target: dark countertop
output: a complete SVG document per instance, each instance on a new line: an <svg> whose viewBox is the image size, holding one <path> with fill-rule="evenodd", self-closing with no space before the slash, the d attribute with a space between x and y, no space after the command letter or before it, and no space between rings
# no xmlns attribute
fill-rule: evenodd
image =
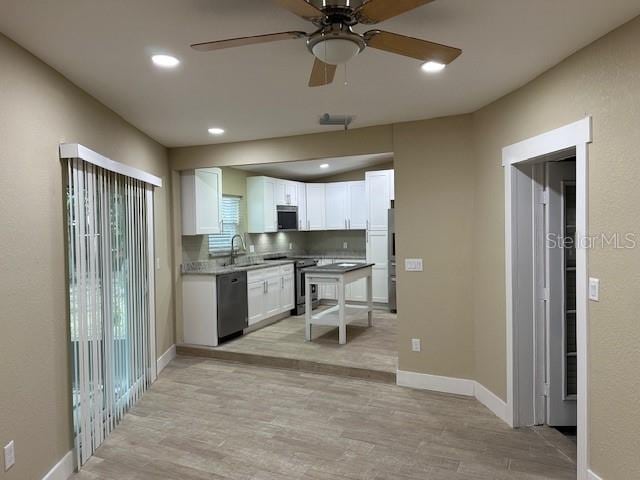
<svg viewBox="0 0 640 480"><path fill-rule="evenodd" d="M310 267L304 269L304 272L313 273L326 273L339 274L346 273L357 270L365 268L374 266L374 263L368 263L364 262L360 263L344 262L340 262L327 265Z"/></svg>

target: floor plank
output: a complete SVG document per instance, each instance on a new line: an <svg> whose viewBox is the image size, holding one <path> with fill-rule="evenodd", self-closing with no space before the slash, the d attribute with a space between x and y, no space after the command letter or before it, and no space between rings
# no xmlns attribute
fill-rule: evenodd
<svg viewBox="0 0 640 480"><path fill-rule="evenodd" d="M149 479L214 480L346 479L377 480L460 480L509 479L530 480L575 478L575 463L538 428L512 430L474 399L414 390L364 380L229 363L204 358L178 357L163 372L158 380L123 420L74 480L145 480Z"/></svg>

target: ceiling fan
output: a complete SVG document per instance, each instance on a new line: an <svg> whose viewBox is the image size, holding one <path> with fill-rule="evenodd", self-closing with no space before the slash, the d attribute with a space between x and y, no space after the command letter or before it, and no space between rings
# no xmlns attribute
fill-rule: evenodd
<svg viewBox="0 0 640 480"><path fill-rule="evenodd" d="M389 19L429 3L435 0L316 0L317 6L305 0L272 0L277 4L304 19L314 24L317 28L314 32L292 31L193 44L191 47L199 51L211 51L254 44L265 43L283 40L305 38L309 51L316 57L309 82L310 87L327 85L333 82L337 66L346 63L366 48L369 47L416 59L425 62L435 62L442 65L448 65L462 53L460 49L415 38L375 29L361 34L353 31L352 27L358 24L375 24Z"/></svg>

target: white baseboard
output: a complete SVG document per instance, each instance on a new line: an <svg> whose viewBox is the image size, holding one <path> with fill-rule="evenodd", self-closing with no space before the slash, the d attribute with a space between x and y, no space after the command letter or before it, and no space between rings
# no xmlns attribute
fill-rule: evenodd
<svg viewBox="0 0 640 480"><path fill-rule="evenodd" d="M484 405L500 419L508 423L507 406L505 402L481 384L473 380L448 377L412 372L397 370L397 385L405 387L428 390L437 392L455 394L475 397L478 401Z"/></svg>
<svg viewBox="0 0 640 480"><path fill-rule="evenodd" d="M159 375L162 371L176 356L176 345L174 344L164 353L158 358L157 363L157 375Z"/></svg>
<svg viewBox="0 0 640 480"><path fill-rule="evenodd" d="M74 460L74 453L72 449L44 476L42 480L68 480L73 474L75 469Z"/></svg>
<svg viewBox="0 0 640 480"><path fill-rule="evenodd" d="M474 396L474 380L454 378L399 370L397 372L397 385L410 388L421 389L445 393L455 394L469 396Z"/></svg>
<svg viewBox="0 0 640 480"><path fill-rule="evenodd" d="M474 394L476 399L502 420L506 423L508 423L507 404L496 395L481 384L475 381L475 389Z"/></svg>
<svg viewBox="0 0 640 480"><path fill-rule="evenodd" d="M588 480L603 480L603 479L591 470L588 470L587 475Z"/></svg>

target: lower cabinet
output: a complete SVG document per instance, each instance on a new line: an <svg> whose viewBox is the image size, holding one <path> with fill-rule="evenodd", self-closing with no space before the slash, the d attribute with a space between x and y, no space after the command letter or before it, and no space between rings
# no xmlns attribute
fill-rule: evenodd
<svg viewBox="0 0 640 480"><path fill-rule="evenodd" d="M250 271L247 276L248 286L248 308L249 326L253 325L261 321L289 311L293 309L295 304L294 277L294 268L292 264L279 267L274 267Z"/></svg>

